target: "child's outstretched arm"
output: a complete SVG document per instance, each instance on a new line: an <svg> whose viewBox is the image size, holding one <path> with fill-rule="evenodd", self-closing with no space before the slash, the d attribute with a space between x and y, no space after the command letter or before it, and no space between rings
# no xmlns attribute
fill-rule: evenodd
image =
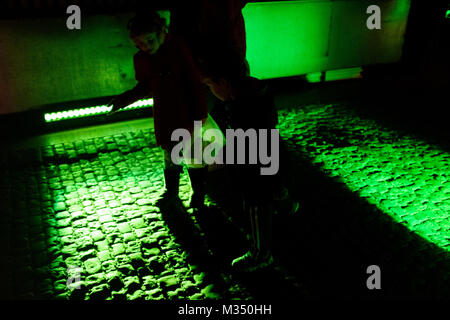
<svg viewBox="0 0 450 320"><path fill-rule="evenodd" d="M113 98L107 105L112 107L110 114L112 114L125 107L141 99L149 97L151 93L149 89L149 86L144 83L139 82L134 88L123 93Z"/></svg>
<svg viewBox="0 0 450 320"><path fill-rule="evenodd" d="M114 113L123 108L141 99L146 98L152 95L151 87L148 79L143 71L148 68L148 62L143 54L140 52L135 54L133 58L133 62L135 71L135 78L138 83L134 88L123 93L119 95L112 99L108 105L112 107L110 114Z"/></svg>

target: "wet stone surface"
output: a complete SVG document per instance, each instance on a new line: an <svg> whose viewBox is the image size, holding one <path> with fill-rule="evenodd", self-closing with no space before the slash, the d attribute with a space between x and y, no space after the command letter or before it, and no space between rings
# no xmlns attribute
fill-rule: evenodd
<svg viewBox="0 0 450 320"><path fill-rule="evenodd" d="M410 135L382 128L373 120L360 118L342 105L328 105L326 106L311 106L304 109L302 114L286 111L281 112L281 135L288 138L298 151L307 153L312 162L329 176L337 177L348 186L348 188L393 217L398 222L417 232L425 238L443 248L450 249L449 239L450 235L448 206L450 202L450 155ZM298 127L303 127L303 132L299 135ZM320 122L316 119L320 115Z"/></svg>
<svg viewBox="0 0 450 320"><path fill-rule="evenodd" d="M228 187L211 175L212 212L206 216L159 207L157 202L164 189L162 155L154 143L152 130L147 130L45 147L13 154L2 153L0 159L0 201L1 205L0 226L2 273L1 294L7 298L128 300L211 299L223 298L248 299L257 297L284 298L367 295L365 267L378 262L388 270L390 284L385 291L391 296L413 295L448 296L449 287L450 211L450 155L413 137L380 127L376 122L358 117L344 105L311 105L301 109L280 111L280 131L293 163L291 169L291 188L302 204L300 217L291 218L275 217L275 252L279 263L276 270L245 277L230 274L228 267L231 258L243 253L243 243L236 239L243 236L233 223L242 219L234 213L229 194L222 192L222 198L213 192ZM180 197L187 206L191 192L188 175L183 172ZM340 268L329 261L341 261Z"/></svg>
<svg viewBox="0 0 450 320"><path fill-rule="evenodd" d="M86 141L77 141L73 144L49 146L42 148L42 162L17 166L6 159L1 171L5 178L1 183L2 197L1 233L7 247L2 252L2 268L10 274L10 280L2 283L2 294L6 297L20 298L85 299L204 299L222 296L249 297L244 288L237 292L228 293L226 286L236 285L231 280L219 294L201 291L210 283L203 278L207 269L199 268L195 259L188 256L169 229L159 207L155 205L164 188L162 158L161 149L154 147L153 132L149 131ZM188 177L184 176L182 182L183 189L191 192ZM175 212L186 215L189 220L190 212ZM219 282L225 280L218 273ZM121 139L119 144L113 144L117 139Z"/></svg>
<svg viewBox="0 0 450 320"><path fill-rule="evenodd" d="M308 182L293 181L305 205L302 223L310 228L313 224L324 231L311 231L306 226L296 230L303 237L297 237L297 242L308 241L308 237L323 237L320 247L337 250L336 255L328 254L328 260L334 256L340 261L347 259L352 262L334 270L346 277L355 272L353 265L372 265L377 261L381 268L389 269L387 281L389 287L383 292L387 296L449 297L450 245L450 212L448 208L450 201L448 190L450 186L450 155L439 146L427 143L410 132L386 128L366 115L360 110L344 104L306 106L300 110L283 110L279 111L280 123L279 130L287 145L297 176ZM348 286L350 281L343 281L341 287ZM368 294L361 289L361 296ZM315 253L310 256L318 259Z"/></svg>

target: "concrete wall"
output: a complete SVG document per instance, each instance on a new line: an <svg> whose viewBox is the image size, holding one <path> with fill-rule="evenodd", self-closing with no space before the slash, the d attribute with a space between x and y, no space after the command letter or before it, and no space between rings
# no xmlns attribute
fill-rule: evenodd
<svg viewBox="0 0 450 320"><path fill-rule="evenodd" d="M365 65L397 62L401 57L410 4L410 0L339 0L335 1L317 0L304 0L266 3L249 3L244 9L244 16L246 21L248 50L247 55L252 73L256 77L265 79L270 78L300 75L313 72ZM365 12L370 5L378 5L381 9L381 30L369 30L366 26L366 22L369 15Z"/></svg>
<svg viewBox="0 0 450 320"><path fill-rule="evenodd" d="M66 17L56 18L0 21L0 88L1 92L0 113L9 113L23 111L43 105L61 102L92 98L116 94L135 85L132 58L136 49L128 39L125 26L131 15L127 14L113 16L90 16L82 19L82 29L78 31L69 31L66 27Z"/></svg>
<svg viewBox="0 0 450 320"><path fill-rule="evenodd" d="M82 30L72 32L66 28L66 15L58 18L11 20L0 20L0 114L14 113L38 108L44 105L114 95L135 86L132 58L136 50L128 38L125 26L131 14L126 13L113 15L82 16ZM340 1L318 0L303 0L265 3L248 3L243 12L246 21L248 48L248 57L253 76L261 78L270 78L297 75L324 70L398 61L401 57L404 33L407 22L410 0L344 0ZM382 29L370 31L365 26L367 17L366 8L371 4L378 4L382 9Z"/></svg>

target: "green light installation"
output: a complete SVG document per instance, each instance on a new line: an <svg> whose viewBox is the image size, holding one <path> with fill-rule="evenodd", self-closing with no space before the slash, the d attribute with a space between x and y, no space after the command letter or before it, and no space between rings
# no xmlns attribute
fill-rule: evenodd
<svg viewBox="0 0 450 320"><path fill-rule="evenodd" d="M359 68L350 68L335 70L331 70L326 72L325 77L325 81L334 81L353 78L353 79L362 77L361 76L361 74L362 68L358 67Z"/></svg>
<svg viewBox="0 0 450 320"><path fill-rule="evenodd" d="M329 176L335 177L346 184L348 188L410 230L445 250L450 251L450 154L411 136L399 136L394 132L382 127L372 120L362 119L355 115L341 112L338 106L317 106L304 113L288 112L280 114L280 134L287 139L294 140L312 159L313 163ZM340 134L330 134L338 129ZM342 138L347 141L337 144Z"/></svg>
<svg viewBox="0 0 450 320"><path fill-rule="evenodd" d="M324 67L323 63L328 47L328 35L330 26L331 2L314 3L302 1L291 1L287 2L248 3L242 11L245 19L247 39L247 57L252 75L258 78L263 79L292 76L303 74L319 70Z"/></svg>
<svg viewBox="0 0 450 320"><path fill-rule="evenodd" d="M321 82L322 74L322 72L314 72L312 73L308 73L306 76L306 80L310 83L316 83Z"/></svg>
<svg viewBox="0 0 450 320"><path fill-rule="evenodd" d="M252 76L261 79L266 79L295 76L362 65L397 62L401 55L403 44L403 37L410 7L410 0L388 1L382 5L383 19L383 28L376 37L365 27L366 21L366 14L357 14L364 11L370 3L366 1L311 1L289 1L249 3L243 9L246 29L247 49L247 58ZM317 75L311 75L313 83L317 81ZM330 81L333 81L333 74L329 74Z"/></svg>
<svg viewBox="0 0 450 320"><path fill-rule="evenodd" d="M325 82L330 81L334 81L348 79L353 79L361 77L362 67L356 68L350 68L340 69L336 70L324 71L325 75L324 80ZM306 76L307 81L311 83L316 83L321 82L322 78L322 72L314 72L312 73L308 73Z"/></svg>
<svg viewBox="0 0 450 320"><path fill-rule="evenodd" d="M111 111L112 107L105 105L98 106L94 106L85 108L80 108L69 110L57 112L50 113L46 113L44 116L46 122L54 122L63 120L80 118L99 115L106 114ZM153 106L153 99L147 99L143 100L140 100L122 109L123 111L132 110L151 107Z"/></svg>

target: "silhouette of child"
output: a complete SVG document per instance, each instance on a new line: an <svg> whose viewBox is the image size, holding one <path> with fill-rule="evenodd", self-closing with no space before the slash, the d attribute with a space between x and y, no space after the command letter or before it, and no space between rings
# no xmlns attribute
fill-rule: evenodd
<svg viewBox="0 0 450 320"><path fill-rule="evenodd" d="M259 80L248 75L247 63L240 53L232 48L226 49L220 46L217 50L213 49L202 58L200 65L203 81L215 96L222 101L221 108L224 129L241 129L245 131L249 129L265 129L269 132L276 127L278 120L273 99L268 92L266 86ZM273 263L272 248L272 215L274 207L274 200L282 186L278 175L268 176L261 175L260 170L262 164L258 162L257 164L233 165L226 164L232 180L233 187L241 194L243 211L250 217L250 234L251 244L250 249L244 255L233 260L232 267L238 271L252 271L267 267ZM246 144L245 154L249 155L249 146Z"/></svg>
<svg viewBox="0 0 450 320"><path fill-rule="evenodd" d="M171 157L171 150L177 144L171 140L172 132L177 129L186 129L192 132L194 125L194 121L204 121L207 117L207 108L204 88L200 80L199 74L190 52L182 40L175 37L170 34L165 20L155 10L144 14L138 14L128 22L129 36L139 50L134 56L135 77L138 83L135 87L114 98L109 104L114 112L134 102L147 97L153 97L154 102L153 111L155 136L157 144L164 150L164 161L165 165L164 174L166 191L163 197L169 204L178 199L179 183L182 166L173 163ZM204 202L207 166L199 168L188 168L193 193L190 206L195 207L202 206Z"/></svg>

